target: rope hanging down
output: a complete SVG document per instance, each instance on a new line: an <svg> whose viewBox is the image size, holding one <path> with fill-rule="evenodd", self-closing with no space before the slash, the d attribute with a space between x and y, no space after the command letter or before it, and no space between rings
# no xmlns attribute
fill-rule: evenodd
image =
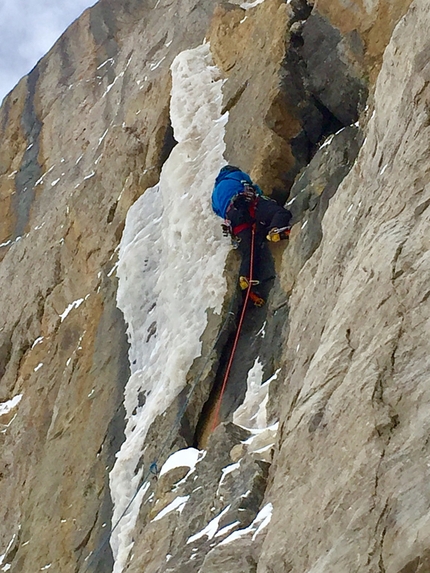
<svg viewBox="0 0 430 573"><path fill-rule="evenodd" d="M234 297L233 297L228 308L227 315L217 337L214 342L209 352L205 361L189 391L185 401L178 413L173 424L164 441L157 457L150 465L147 471L143 476L139 486L122 513L119 517L116 522L107 533L105 538L94 552L90 552L85 559L86 565L81 573L87 573L94 561L100 554L109 542L111 535L117 528L119 524L127 513L137 496L148 479L158 473L158 462L163 456L173 436L179 428L182 418L189 404L195 389L200 381L213 352L229 322L233 314Z"/></svg>
<svg viewBox="0 0 430 573"><path fill-rule="evenodd" d="M219 422L219 415L222 401L225 390L237 347L243 323L252 286L253 278L254 250L256 223L254 222L252 226L251 239L251 250L249 274L249 283L247 289L245 298L242 309L240 318L230 356L224 376L220 394L217 403L213 422L211 430L214 431Z"/></svg>

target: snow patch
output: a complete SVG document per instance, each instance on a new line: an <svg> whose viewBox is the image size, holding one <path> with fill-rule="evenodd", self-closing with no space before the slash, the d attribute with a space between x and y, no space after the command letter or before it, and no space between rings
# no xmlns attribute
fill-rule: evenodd
<svg viewBox="0 0 430 573"><path fill-rule="evenodd" d="M16 534L14 534L11 540L8 545L4 554L0 555L0 565L2 565L5 558L13 544L16 538Z"/></svg>
<svg viewBox="0 0 430 573"><path fill-rule="evenodd" d="M126 387L124 401L127 419L124 441L110 476L111 493L114 504L113 524L117 522L138 490L143 475L149 469L138 467L147 432L156 416L162 414L186 385L186 376L195 358L201 355L201 336L207 326L207 309L220 314L226 289L223 271L229 245L223 239L219 222L212 212L210 198L215 177L224 163L224 135L228 114L221 117L223 83L219 71L213 64L208 43L199 47L181 52L172 63L171 120L177 144L162 169L159 183L145 192L129 210L119 252L117 300L128 324L129 352L131 375ZM133 544L133 532L142 499L140 491L112 534L111 541L115 562L113 573L121 573ZM144 391L146 403L139 407L139 396Z"/></svg>
<svg viewBox="0 0 430 573"><path fill-rule="evenodd" d="M215 536L215 538L222 537L222 536L227 534L228 533L233 529L239 525L240 525L241 522L240 521L236 521L231 524L226 526L218 531Z"/></svg>
<svg viewBox="0 0 430 573"><path fill-rule="evenodd" d="M190 447L190 448L183 449L176 452L169 457L163 465L159 473L159 477L173 469L179 467L184 467L195 468L201 452L195 448Z"/></svg>
<svg viewBox="0 0 430 573"><path fill-rule="evenodd" d="M266 409L268 398L268 393L271 382L277 378L279 371L278 369L274 375L265 382L262 382L263 374L263 365L257 357L253 366L248 373L247 384L247 390L243 404L233 413L233 422L237 425L250 429L262 429L267 427L267 413Z"/></svg>
<svg viewBox="0 0 430 573"><path fill-rule="evenodd" d="M251 525L246 528L235 531L225 539L219 544L220 546L225 545L247 535L252 535L252 539L253 541L270 522L272 515L273 510L273 506L270 502L262 508L255 518Z"/></svg>
<svg viewBox="0 0 430 573"><path fill-rule="evenodd" d="M330 145L334 138L334 134L330 135L325 141L319 148L320 150Z"/></svg>
<svg viewBox="0 0 430 573"><path fill-rule="evenodd" d="M107 128L103 134L99 139L98 142L99 147L101 143L102 143L106 136L109 130L109 128Z"/></svg>
<svg viewBox="0 0 430 573"><path fill-rule="evenodd" d="M43 367L43 363L42 362L40 363L34 368L34 372L36 372L42 368Z"/></svg>
<svg viewBox="0 0 430 573"><path fill-rule="evenodd" d="M178 496L155 517L152 521L153 522L157 521L161 519L171 512L174 511L182 512L190 496Z"/></svg>
<svg viewBox="0 0 430 573"><path fill-rule="evenodd" d="M262 3L265 0L255 0L252 2L245 2L240 4L240 7L246 10L250 9Z"/></svg>
<svg viewBox="0 0 430 573"><path fill-rule="evenodd" d="M118 75L120 76L115 77L115 78L111 84L109 84L104 93L102 96L103 99L110 91L112 89L119 78L120 77L122 77L122 74Z"/></svg>
<svg viewBox="0 0 430 573"><path fill-rule="evenodd" d="M114 59L112 58L110 58L106 60L95 69L99 70L100 69L109 63L114 63Z"/></svg>
<svg viewBox="0 0 430 573"><path fill-rule="evenodd" d="M162 59L157 62L150 65L150 70L152 71L158 68L161 64L166 58L166 56L165 55Z"/></svg>
<svg viewBox="0 0 430 573"><path fill-rule="evenodd" d="M55 165L52 166L52 167L48 169L48 171L43 174L36 182L34 186L36 186L42 183L45 177L54 169Z"/></svg>
<svg viewBox="0 0 430 573"><path fill-rule="evenodd" d="M217 495L221 485L222 485L226 478L226 476L235 471L235 470L240 468L240 462L236 462L238 463L231 464L222 469L222 475L218 485L217 491Z"/></svg>
<svg viewBox="0 0 430 573"><path fill-rule="evenodd" d="M262 453L272 448L275 442L278 430L279 424L278 422L274 424L265 428L260 429L256 430L251 430L252 436L242 443L247 446L247 453Z"/></svg>
<svg viewBox="0 0 430 573"><path fill-rule="evenodd" d="M229 504L216 518L212 519L204 529L190 537L187 541L187 544L193 543L195 541L205 536L210 540L215 536L219 528L219 523L222 518L229 510L231 506Z"/></svg>
<svg viewBox="0 0 430 573"><path fill-rule="evenodd" d="M78 299L69 304L68 306L63 313L59 315L61 319L61 322L65 321L64 320L71 311L72 310L75 308L77 308L81 305L84 300L83 298L79 299Z"/></svg>
<svg viewBox="0 0 430 573"><path fill-rule="evenodd" d="M265 330L267 325L267 321L266 320L263 324L263 325L259 331L257 332L256 337L261 336L264 340L266 333L266 331Z"/></svg>
<svg viewBox="0 0 430 573"><path fill-rule="evenodd" d="M12 398L12 399L2 403L0 403L0 416L4 415L8 413L19 404L21 400L23 395L19 394ZM1 560L0 563L1 565Z"/></svg>
<svg viewBox="0 0 430 573"><path fill-rule="evenodd" d="M258 525L257 529L253 535L252 540L254 540L258 535L270 522L272 517L273 510L273 506L270 502L264 506L255 519L253 523L254 525Z"/></svg>

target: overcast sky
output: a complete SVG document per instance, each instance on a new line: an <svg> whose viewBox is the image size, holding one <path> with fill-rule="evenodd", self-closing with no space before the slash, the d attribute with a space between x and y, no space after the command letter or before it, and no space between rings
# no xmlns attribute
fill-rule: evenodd
<svg viewBox="0 0 430 573"><path fill-rule="evenodd" d="M0 103L4 97L17 83L20 79L30 71L41 57L46 53L72 21L78 17L86 8L96 3L96 0L0 0Z"/></svg>

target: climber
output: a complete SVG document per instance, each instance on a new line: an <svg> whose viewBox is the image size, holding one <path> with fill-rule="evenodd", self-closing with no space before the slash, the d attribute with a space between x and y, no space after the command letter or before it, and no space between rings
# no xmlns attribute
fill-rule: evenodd
<svg viewBox="0 0 430 573"><path fill-rule="evenodd" d="M288 238L292 214L275 201L264 195L260 188L253 183L249 175L232 165L226 165L220 171L216 178L212 196L212 207L215 213L225 220L223 226L224 234L230 234L237 246L242 257L240 269L239 286L244 293L249 287L252 239L252 227L255 222L253 265L253 275L251 279L250 297L255 306L262 306L265 302L256 288L260 282L260 262L263 243L265 238L269 241L276 242Z"/></svg>

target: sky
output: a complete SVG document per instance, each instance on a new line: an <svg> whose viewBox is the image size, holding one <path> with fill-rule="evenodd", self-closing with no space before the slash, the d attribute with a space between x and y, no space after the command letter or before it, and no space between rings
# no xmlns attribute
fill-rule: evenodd
<svg viewBox="0 0 430 573"><path fill-rule="evenodd" d="M77 18L88 7L95 4L96 0L0 0L0 102L22 77L28 73L42 56L47 52L71 22Z"/></svg>

